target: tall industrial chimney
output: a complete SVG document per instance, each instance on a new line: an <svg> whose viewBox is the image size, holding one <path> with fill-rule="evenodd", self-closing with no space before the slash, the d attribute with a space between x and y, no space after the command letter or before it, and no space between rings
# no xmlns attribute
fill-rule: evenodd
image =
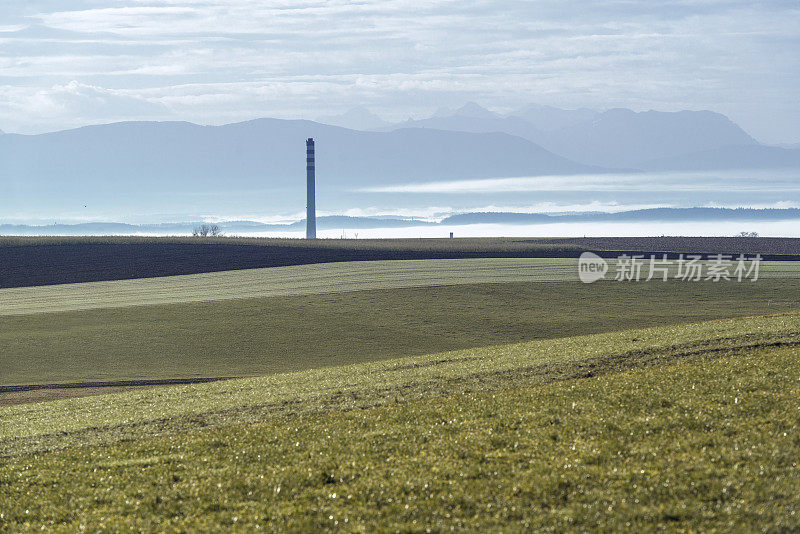
<svg viewBox="0 0 800 534"><path fill-rule="evenodd" d="M316 239L316 222L315 199L315 159L314 142L313 138L306 139L307 153L307 224L306 239Z"/></svg>

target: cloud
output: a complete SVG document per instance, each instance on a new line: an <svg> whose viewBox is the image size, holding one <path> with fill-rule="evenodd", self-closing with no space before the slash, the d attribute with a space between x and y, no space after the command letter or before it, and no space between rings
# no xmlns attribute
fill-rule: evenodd
<svg viewBox="0 0 800 534"><path fill-rule="evenodd" d="M80 83L75 80L65 84L58 84L46 89L39 90L31 94L9 86L0 87L0 98L4 103L0 108L0 120L13 123L12 118L20 112L24 112L29 123L37 125L42 124L50 124L54 121L75 126L108 121L130 119L162 118L169 115L170 111L161 103L151 101L124 91L108 89Z"/></svg>
<svg viewBox="0 0 800 534"><path fill-rule="evenodd" d="M333 0L143 0L112 7L98 1L52 3L36 0L0 6L0 82L32 94L74 81L159 102L189 120L210 123L265 115L310 117L364 105L394 120L427 114L439 107L472 99L504 111L532 102L570 107L631 107L638 110L715 109L741 120L756 136L800 140L800 109L794 88L800 83L800 11L795 1L681 0L659 2L522 0L487 1Z"/></svg>
<svg viewBox="0 0 800 534"><path fill-rule="evenodd" d="M360 189L359 192L372 193L459 194L537 192L702 192L731 188L737 191L769 192L800 192L800 185L796 181L796 173L791 171L781 179L776 175L774 180L767 182L754 178L751 173L736 171L720 171L715 173L701 172L635 173L629 174L589 174L562 176L511 177L471 180L441 181L403 184Z"/></svg>

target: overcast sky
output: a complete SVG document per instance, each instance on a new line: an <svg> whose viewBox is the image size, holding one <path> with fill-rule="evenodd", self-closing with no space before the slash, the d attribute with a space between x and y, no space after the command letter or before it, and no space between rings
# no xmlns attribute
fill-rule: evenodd
<svg viewBox="0 0 800 534"><path fill-rule="evenodd" d="M425 117L440 107L455 107L469 100L498 111L509 111L529 103L600 109L627 107L637 110L711 109L726 114L758 139L768 142L800 142L800 6L799 0L762 2L717 0L653 1L567 1L563 0L443 1L144 0L123 2L83 0L5 0L0 3L0 129L10 132L33 133L114 120L187 120L204 124L217 124L260 117L311 118L338 113L361 104L391 121Z"/></svg>

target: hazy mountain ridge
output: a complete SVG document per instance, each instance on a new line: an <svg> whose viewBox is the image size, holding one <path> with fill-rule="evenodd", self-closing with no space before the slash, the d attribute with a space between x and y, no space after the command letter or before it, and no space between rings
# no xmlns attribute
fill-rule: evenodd
<svg viewBox="0 0 800 534"><path fill-rule="evenodd" d="M756 141L737 125L723 115L709 111L692 111L664 112L650 111L637 113L626 109L612 109L601 114L589 122L552 132L545 138L540 138L540 144L569 158L579 154L582 161L597 165L625 167L639 167L642 162L734 145L758 145Z"/></svg>
<svg viewBox="0 0 800 534"><path fill-rule="evenodd" d="M476 133L494 133L499 132L517 136L535 143L532 139L539 139L545 136L544 132L537 130L532 124L525 120L517 117L473 117L458 114L447 117L435 117L419 120L410 120L381 130L386 131L391 131L403 128L415 128Z"/></svg>
<svg viewBox="0 0 800 534"><path fill-rule="evenodd" d="M476 212L453 215L442 220L440 224L528 224L566 222L626 222L643 221L654 222L677 221L776 221L800 219L800 208L782 208L768 209L695 207L693 208L654 208L608 213L589 213L557 214L501 212Z"/></svg>
<svg viewBox="0 0 800 534"><path fill-rule="evenodd" d="M663 170L678 171L686 170L759 169L800 168L800 149L791 149L759 145L747 145L743 146L728 146L676 156L656 159L639 164L642 169L659 171Z"/></svg>
<svg viewBox="0 0 800 534"><path fill-rule="evenodd" d="M543 132L554 131L584 123L592 120L600 114L600 112L584 108L572 110L567 110L549 106L530 104L508 115L510 117L518 117L530 123L537 129Z"/></svg>
<svg viewBox="0 0 800 534"><path fill-rule="evenodd" d="M562 214L502 212L474 212L455 214L436 222L397 217L356 217L335 215L317 217L318 230L349 230L388 228L404 228L426 226L453 226L477 224L532 224L612 222L721 221L773 221L800 220L800 209L794 208L773 209L725 208L657 208L608 213L600 212ZM86 222L88 223L39 225L11 224L0 224L0 234L11 235L130 235L137 234L182 235L188 234L203 222L187 222L144 224L134 224L107 222ZM263 232L302 232L305 228L305 220L282 223L264 223L253 221L244 220L240 221L224 221L216 223L225 235L234 235Z"/></svg>
<svg viewBox="0 0 800 534"><path fill-rule="evenodd" d="M358 106L338 115L319 117L316 122L350 129L366 131L367 130L375 130L388 127L392 124L386 121L363 106Z"/></svg>
<svg viewBox="0 0 800 534"><path fill-rule="evenodd" d="M583 165L554 154L522 138L503 133L470 133L424 129L401 129L389 132L363 132L302 120L259 119L220 126L202 126L186 122L121 122L37 135L6 134L0 137L0 210L45 213L98 208L137 210L146 205L151 210L203 214L212 206L217 210L260 210L266 213L279 211L288 205L305 206L305 139L313 136L317 140L318 194L321 200L333 194L343 199L359 188L408 182L487 178L501 176L557 175L604 172L600 168Z"/></svg>
<svg viewBox="0 0 800 534"><path fill-rule="evenodd" d="M406 121L385 129L413 127L472 132L503 132L524 138L568 159L591 165L610 168L636 168L647 169L651 161L661 161L659 169L689 169L693 163L696 169L723 168L735 168L729 162L698 159L694 154L735 146L759 146L758 142L724 115L710 111L646 112L635 112L628 109L614 109L603 112L596 112L588 109L566 110L545 106L532 105L505 116L484 109L474 103L470 103L448 115L439 114L427 119ZM736 161L741 168L783 167L793 156L774 151L753 152L754 161L749 161L740 154Z"/></svg>
<svg viewBox="0 0 800 534"><path fill-rule="evenodd" d="M303 179L305 168L305 137L317 138L317 160L327 179L321 184L342 187L389 182L393 180L427 180L515 175L564 174L599 170L553 154L527 140L504 133L484 134L416 129L401 129L389 132L364 132L300 120L258 119L220 126L201 126L186 122L122 122L30 136L7 134L0 142L0 156L3 174L22 185L35 182L57 185L79 179L83 186L132 183L153 183L163 187L217 184L279 186L289 177Z"/></svg>
<svg viewBox="0 0 800 534"><path fill-rule="evenodd" d="M471 103L448 115L407 122L386 131L360 131L303 120L260 119L219 126L202 126L187 122L120 122L36 135L3 134L0 138L0 212L19 219L47 218L56 212L72 219L105 217L121 212L126 221L143 212L199 217L209 213L278 213L293 205L299 211L305 206L305 137L317 139L318 196L330 210L343 210L360 205L379 205L387 201L372 195L379 186L495 178L609 173L642 169L647 171L800 168L800 151L760 145L726 117L712 112L636 113L625 109L601 113L532 106L519 111L550 126L574 123L556 130L543 131L521 117L501 115ZM621 165L615 168L583 164L550 151L560 140L572 145L569 151L587 161L598 154ZM390 202L408 202L398 193ZM722 202L714 197L702 202ZM590 115L591 120L573 124ZM695 151L670 154L691 148Z"/></svg>

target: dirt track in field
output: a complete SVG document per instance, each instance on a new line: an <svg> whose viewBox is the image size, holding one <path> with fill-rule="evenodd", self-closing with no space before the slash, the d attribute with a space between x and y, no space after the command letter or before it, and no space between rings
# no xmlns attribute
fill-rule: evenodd
<svg viewBox="0 0 800 534"><path fill-rule="evenodd" d="M166 379L150 380L128 380L93 382L83 382L48 384L39 384L4 386L0 386L0 406L5 406L43 402L60 399L100 395L138 389L175 385L205 383L231 379L239 377L220 377L214 378L201 377L197 378Z"/></svg>

